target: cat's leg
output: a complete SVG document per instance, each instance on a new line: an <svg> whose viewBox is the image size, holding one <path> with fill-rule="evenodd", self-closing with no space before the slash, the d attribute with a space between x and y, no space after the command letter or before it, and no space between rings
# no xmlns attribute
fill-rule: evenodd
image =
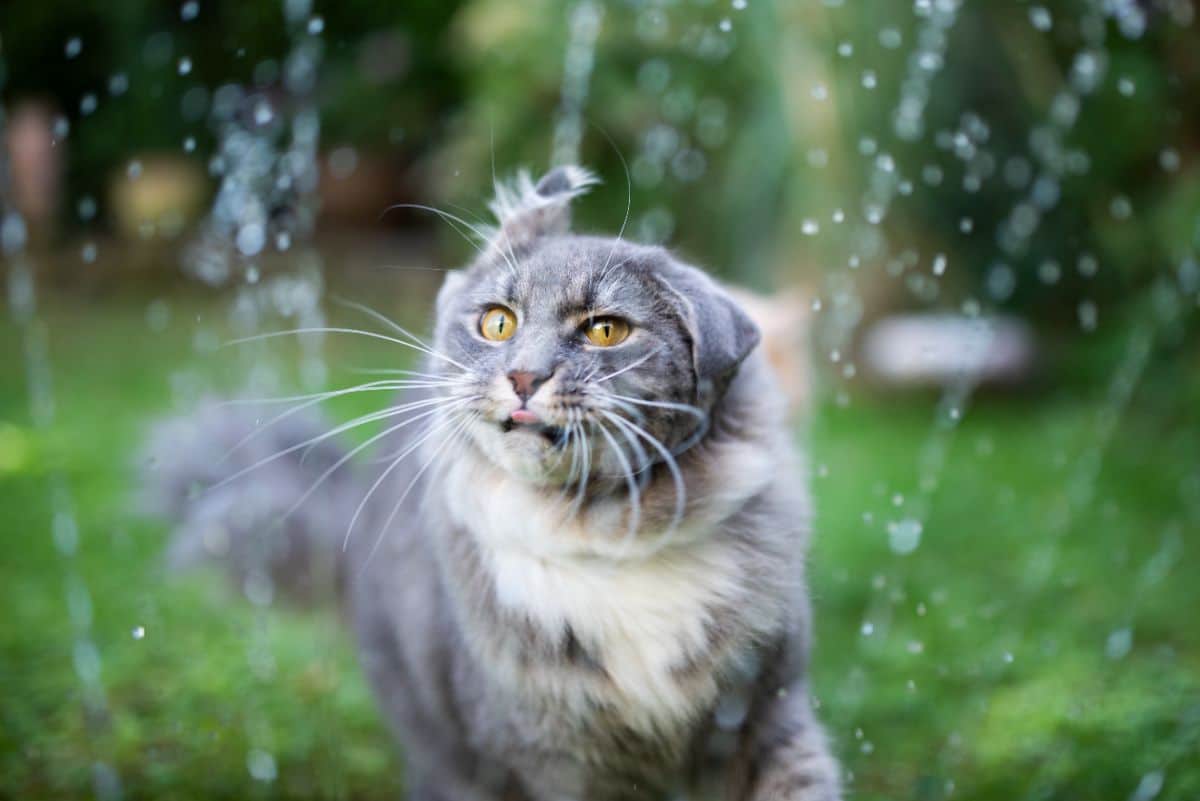
<svg viewBox="0 0 1200 801"><path fill-rule="evenodd" d="M757 713L745 744L751 780L742 796L747 801L836 801L841 798L839 765L831 753L821 727L812 712L806 686L801 681L759 699Z"/></svg>

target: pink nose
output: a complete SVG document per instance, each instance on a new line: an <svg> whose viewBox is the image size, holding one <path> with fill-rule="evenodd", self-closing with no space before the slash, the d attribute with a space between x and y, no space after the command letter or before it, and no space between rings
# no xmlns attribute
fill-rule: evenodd
<svg viewBox="0 0 1200 801"><path fill-rule="evenodd" d="M549 377L550 373L538 373L530 371L513 371L508 374L508 378L515 392L522 401L526 400L537 391L538 387Z"/></svg>

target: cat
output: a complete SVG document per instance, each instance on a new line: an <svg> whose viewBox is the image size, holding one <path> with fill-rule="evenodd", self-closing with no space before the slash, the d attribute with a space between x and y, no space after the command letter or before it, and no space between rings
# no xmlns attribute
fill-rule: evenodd
<svg viewBox="0 0 1200 801"><path fill-rule="evenodd" d="M333 574L370 683L402 747L412 799L501 801L723 798L780 801L828 801L840 797L839 770L812 710L806 675L811 623L803 568L811 513L805 479L757 327L724 287L662 248L569 232L570 202L596 182L589 171L559 166L535 183L525 174L499 190L491 207L497 218L472 265L448 273L436 299L434 336L430 347L396 326L394 341L424 350L427 358L377 440L385 459L345 476L331 427L296 411L266 421L213 406L156 434L150 478L160 509L178 523L172 558L183 563L203 554L223 555L248 586L312 589L323 570Z"/></svg>

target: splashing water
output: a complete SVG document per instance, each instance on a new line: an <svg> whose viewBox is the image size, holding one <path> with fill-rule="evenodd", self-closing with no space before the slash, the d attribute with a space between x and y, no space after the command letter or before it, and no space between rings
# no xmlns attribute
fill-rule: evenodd
<svg viewBox="0 0 1200 801"><path fill-rule="evenodd" d="M11 173L6 151L0 157L0 249L9 265L7 279L9 311L22 339L29 414L35 430L44 437L53 436L56 424L56 409L49 343L49 330L39 314L35 266L25 250L27 234L26 223L11 198ZM101 653L93 636L92 597L79 565L78 555L83 534L76 516L72 488L64 471L57 466L47 470L46 482L51 514L51 535L61 563L72 634L72 660L83 704L85 722L89 733L98 734L108 728L110 718L108 701L103 681ZM91 769L93 791L100 801L116 801L123 797L122 784L118 775L101 755L93 753ZM68 58L78 55L82 47L78 39L72 39L67 46ZM0 143L5 143L6 110L0 105ZM0 58L0 88L3 88L4 64Z"/></svg>

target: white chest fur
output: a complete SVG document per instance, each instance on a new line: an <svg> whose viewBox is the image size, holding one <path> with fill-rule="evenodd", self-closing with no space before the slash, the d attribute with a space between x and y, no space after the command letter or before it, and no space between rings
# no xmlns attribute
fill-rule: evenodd
<svg viewBox="0 0 1200 801"><path fill-rule="evenodd" d="M629 723L653 726L682 719L716 691L715 677L681 682L678 669L694 654L704 652L713 613L746 595L747 578L731 544L687 525L674 535L681 546L639 553L631 547L618 559L613 545L624 532L617 509L609 517L602 511L579 522L528 485L467 461L449 470L446 485L456 522L474 534L493 580L499 604L529 620L549 634L569 630L591 658L603 665L608 687L628 713ZM583 682L565 692L591 693L597 689ZM654 541L655 537L642 532L638 541Z"/></svg>

